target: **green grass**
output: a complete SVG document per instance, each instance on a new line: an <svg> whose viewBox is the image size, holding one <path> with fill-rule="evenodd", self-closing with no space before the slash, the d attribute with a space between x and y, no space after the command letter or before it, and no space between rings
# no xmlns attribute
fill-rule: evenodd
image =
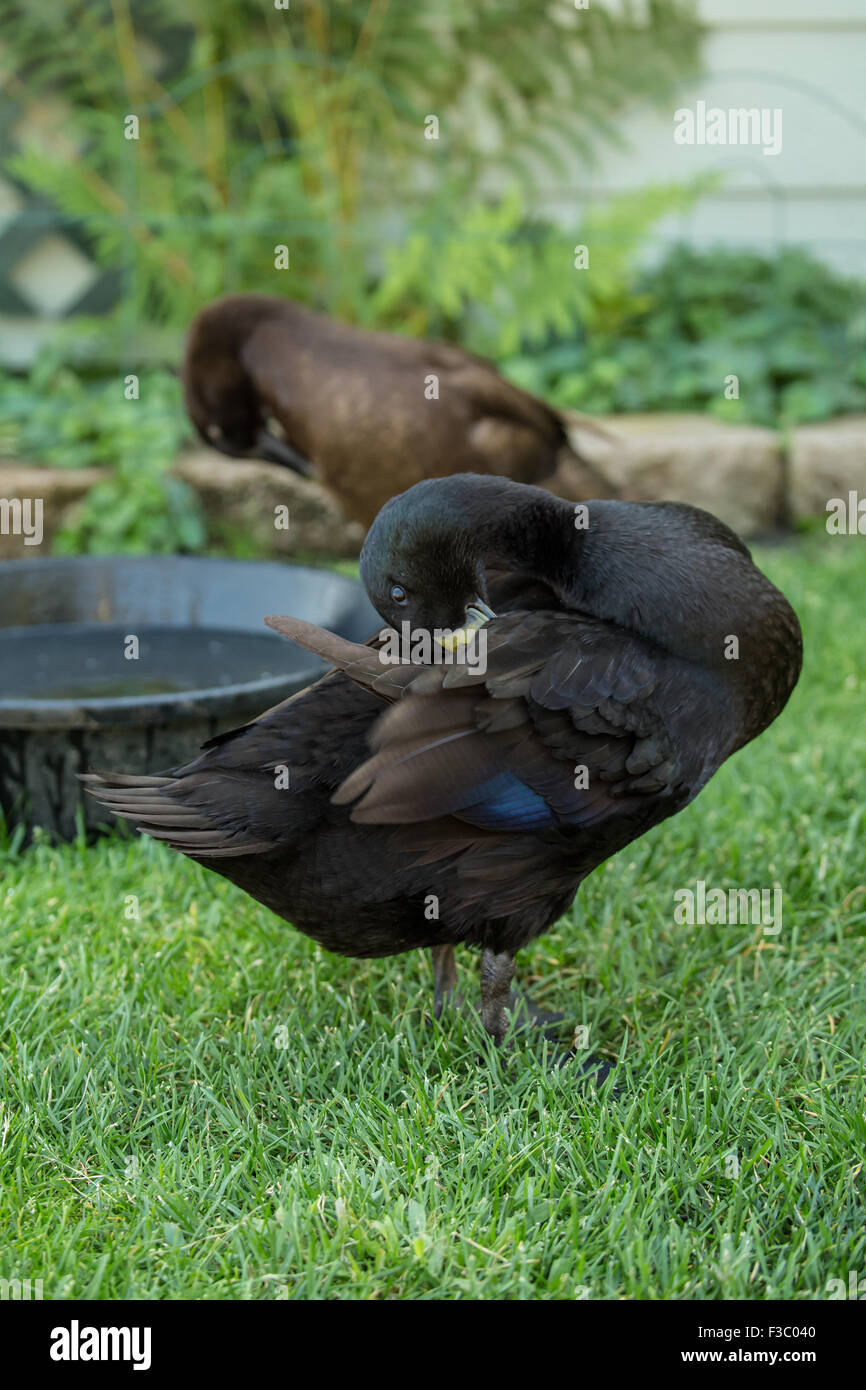
<svg viewBox="0 0 866 1390"><path fill-rule="evenodd" d="M619 1098L580 1085L572 1068L551 1066L539 1044L493 1055L468 1016L430 1022L430 966L419 953L382 962L351 962L326 955L229 885L152 842L113 838L96 847L37 845L2 859L0 961L2 1040L0 1276L42 1279L45 1297L150 1298L823 1298L828 1278L866 1275L863 1048L866 879L863 812L866 548L862 540L824 537L761 553L765 568L793 599L806 629L806 670L789 708L766 735L731 761L689 810L648 835L590 878L570 916L520 957L519 975L538 999L589 1025L592 1049L621 1058ZM714 886L783 886L785 925L777 938L747 926L675 926L672 892L701 878ZM462 955L463 986L474 989L474 958Z"/></svg>

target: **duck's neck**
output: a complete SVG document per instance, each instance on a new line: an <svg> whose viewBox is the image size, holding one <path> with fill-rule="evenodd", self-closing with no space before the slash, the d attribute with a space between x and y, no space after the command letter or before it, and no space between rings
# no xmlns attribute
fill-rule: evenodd
<svg viewBox="0 0 866 1390"><path fill-rule="evenodd" d="M592 531L593 513L598 503L574 505L534 487L509 490L473 528L473 543L481 550L486 562L503 570L519 573L549 585L565 608L580 608L582 596L581 578L586 568L586 553Z"/></svg>
<svg viewBox="0 0 866 1390"><path fill-rule="evenodd" d="M507 508L498 509L479 531L487 556L550 586L564 608L580 611L637 633L677 655L717 669L731 669L729 637L746 643L754 655L756 644L780 645L794 662L796 619L783 597L753 564L748 551L727 527L706 513L669 504L642 504L602 501L573 505L535 488L524 502L509 496Z"/></svg>
<svg viewBox="0 0 866 1390"><path fill-rule="evenodd" d="M581 563L582 548L587 531L574 528L575 512L569 503L537 488L510 489L478 526L475 535L485 558L549 584L565 601Z"/></svg>

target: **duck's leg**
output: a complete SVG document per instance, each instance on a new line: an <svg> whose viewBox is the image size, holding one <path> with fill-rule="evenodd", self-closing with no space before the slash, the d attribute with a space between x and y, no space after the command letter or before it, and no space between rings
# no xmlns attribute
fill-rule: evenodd
<svg viewBox="0 0 866 1390"><path fill-rule="evenodd" d="M495 952L488 947L482 951L480 977L481 981L482 1021L486 1030L499 1046L504 1039L508 1023L508 1008L510 997L510 988L515 966L514 955L510 952Z"/></svg>
<svg viewBox="0 0 866 1390"><path fill-rule="evenodd" d="M529 1014L529 1022L536 1024L563 1017L540 1010L523 995L510 991L515 963L514 955L508 952L496 952L486 947L482 952L481 968L482 1022L498 1046L502 1044L509 1022L509 1010L514 1011L520 1021L520 1009ZM592 1057L583 1059L578 1075L592 1078L598 1088L611 1070L610 1063ZM556 1065L571 1063L576 1054L573 1047L559 1056ZM554 1035L545 1029L545 1036L551 1039Z"/></svg>
<svg viewBox="0 0 866 1390"><path fill-rule="evenodd" d="M431 952L434 974L434 1015L437 1020L441 1017L445 1004L454 998L457 985L457 974L454 950L453 945L448 944L431 947Z"/></svg>
<svg viewBox="0 0 866 1390"><path fill-rule="evenodd" d="M516 959L510 952L497 953L486 948L482 953L481 968L482 1017L486 1029L493 1035L497 1042L501 1042L509 1022L513 1019L518 1026L531 1026L543 1029L547 1037L556 1037L557 1033L545 1031L560 1023L566 1016L561 1013L551 1013L540 1008L524 993L510 988Z"/></svg>

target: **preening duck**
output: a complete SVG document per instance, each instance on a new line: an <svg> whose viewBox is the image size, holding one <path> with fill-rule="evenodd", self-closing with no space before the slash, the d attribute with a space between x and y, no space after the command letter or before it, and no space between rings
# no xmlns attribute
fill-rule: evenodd
<svg viewBox="0 0 866 1390"><path fill-rule="evenodd" d="M268 618L269 625L330 661L330 674L245 727L212 740L197 759L161 777L90 776L90 789L118 815L227 877L329 950L364 958L432 947L437 1013L455 983L454 946L465 943L481 949L481 1008L484 1025L497 1041L505 1035L515 953L558 920L591 870L649 829L689 804L726 758L765 730L787 703L801 668L801 636L797 617L734 533L710 514L681 504L596 501L576 507L543 491L496 477L464 475L421 482L383 507L368 535L361 558L361 579L388 628L364 647L292 618ZM383 661L383 639L407 623L410 634L438 632L437 659L421 665ZM466 635L475 633L475 660L448 661ZM289 768L288 790L274 771Z"/></svg>
<svg viewBox="0 0 866 1390"><path fill-rule="evenodd" d="M600 475L576 453L569 440L581 427L605 433L585 417L557 410L506 380L489 361L448 344L355 328L279 297L248 294L224 296L203 308L189 331L182 372L188 412L203 441L231 456L266 458L308 476L315 473L335 493L350 517L368 526L387 499L421 479L463 472L497 473L526 483L550 485L575 499L611 494Z"/></svg>

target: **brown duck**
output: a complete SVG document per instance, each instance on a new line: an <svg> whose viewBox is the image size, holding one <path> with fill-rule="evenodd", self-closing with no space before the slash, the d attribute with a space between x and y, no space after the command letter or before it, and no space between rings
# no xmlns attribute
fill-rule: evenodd
<svg viewBox="0 0 866 1390"><path fill-rule="evenodd" d="M350 517L368 526L387 499L423 479L465 472L498 474L525 483L541 484L573 500L612 495L607 483L573 448L568 435L584 427L603 435L604 431L583 416L557 410L506 380L489 361L449 344L359 329L312 311L288 299L254 294L223 296L200 311L189 331L183 367L186 406L203 441L233 457L268 459L306 476L317 475L337 496Z"/></svg>

